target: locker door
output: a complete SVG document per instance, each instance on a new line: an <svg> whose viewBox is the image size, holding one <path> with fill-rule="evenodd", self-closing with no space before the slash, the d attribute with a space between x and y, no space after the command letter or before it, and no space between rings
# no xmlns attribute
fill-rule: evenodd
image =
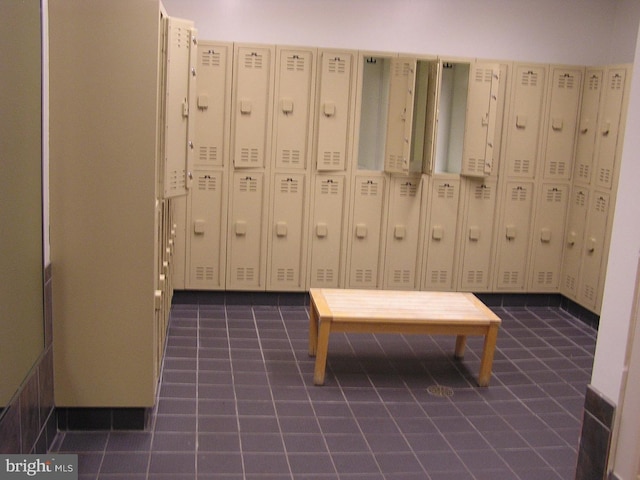
<svg viewBox="0 0 640 480"><path fill-rule="evenodd" d="M275 174L273 184L273 208L269 252L269 280L266 288L273 290L303 290L305 286L305 280L303 268L303 256L305 244L303 234L306 191L305 190L305 174Z"/></svg>
<svg viewBox="0 0 640 480"><path fill-rule="evenodd" d="M459 283L459 290L476 292L487 291L490 287L490 280L493 227L496 202L497 180L493 178L486 178L481 181L468 179L466 184L464 218L461 230L461 273Z"/></svg>
<svg viewBox="0 0 640 480"><path fill-rule="evenodd" d="M415 90L417 59L399 57L391 59L391 73L389 93L389 105L386 138L385 161L385 171L392 173L402 173L407 174L411 171L421 172L421 161L414 165L410 165L411 153L411 139L413 119L414 94Z"/></svg>
<svg viewBox="0 0 640 480"><path fill-rule="evenodd" d="M530 284L530 292L557 292L559 288L561 268L563 256L564 234L567 208L569 203L569 184L550 184L544 183L542 187L537 204L536 222L532 234L532 262Z"/></svg>
<svg viewBox="0 0 640 480"><path fill-rule="evenodd" d="M172 199L173 217L172 221L175 226L173 265L171 266L172 274L171 284L174 289L186 289L187 255L187 220L188 196L181 196ZM163 259L159 257L159 271L163 272Z"/></svg>
<svg viewBox="0 0 640 480"><path fill-rule="evenodd" d="M346 169L348 164L348 155L352 124L351 116L352 112L354 65L354 54L347 52L336 52L324 51L319 53L319 89L317 109L317 146L316 163L318 171L341 171Z"/></svg>
<svg viewBox="0 0 640 480"><path fill-rule="evenodd" d="M303 169L307 168L311 145L310 128L312 106L315 84L315 65L314 50L290 49L278 47L277 52L278 64L277 89L274 121L275 141L275 162L276 168L290 168Z"/></svg>
<svg viewBox="0 0 640 480"><path fill-rule="evenodd" d="M497 245L497 257L496 288L500 290L520 291L525 289L527 257L530 234L534 189L534 184L529 182L507 182L504 191L504 212L498 228Z"/></svg>
<svg viewBox="0 0 640 480"><path fill-rule="evenodd" d="M616 159L616 152L622 112L626 78L626 68L616 68L607 71L604 103L602 103L597 142L597 166L595 183L598 187L611 189L613 185L613 178Z"/></svg>
<svg viewBox="0 0 640 480"><path fill-rule="evenodd" d="M213 290L224 289L225 283L226 231L227 206L225 200L224 175L222 171L208 170L195 170L194 175L194 185L189 196L190 204L188 223L188 278L187 288Z"/></svg>
<svg viewBox="0 0 640 480"><path fill-rule="evenodd" d="M167 17L167 29L165 95L164 166L164 194L165 198L186 194L189 147L191 137L189 117L190 107L190 88L195 89L195 78L192 79L192 45L195 50L195 31L193 27L193 22L185 20Z"/></svg>
<svg viewBox="0 0 640 480"><path fill-rule="evenodd" d="M443 179L433 178L432 187L428 203L430 210L430 217L426 227L425 241L427 249L423 283L423 290L454 290L454 274L456 235L460 192L460 180L451 178Z"/></svg>
<svg viewBox="0 0 640 480"><path fill-rule="evenodd" d="M576 299L578 291L578 283L581 272L582 250L584 242L583 238L585 230L587 214L589 202L589 190L581 187L574 188L571 194L569 215L567 224L565 246L563 257L561 293L566 296L571 298Z"/></svg>
<svg viewBox="0 0 640 480"><path fill-rule="evenodd" d="M610 198L608 194L598 191L593 191L587 214L587 226L585 230L583 254L578 293L577 302L595 312L601 294L600 290L605 276L605 270L602 265L606 234Z"/></svg>
<svg viewBox="0 0 640 480"><path fill-rule="evenodd" d="M573 166L573 153L576 131L577 118L582 87L582 69L568 69L559 67L553 69L551 73L552 84L551 89L550 107L547 122L547 134L544 155L544 179L561 179L570 180Z"/></svg>
<svg viewBox="0 0 640 480"><path fill-rule="evenodd" d="M349 278L347 284L349 288L379 288L378 278L380 257L383 207L384 203L385 178L381 176L355 176L355 185L353 212L350 226L349 255Z"/></svg>
<svg viewBox="0 0 640 480"><path fill-rule="evenodd" d="M253 167L264 168L266 164L266 158L269 153L269 134L271 123L271 117L273 74L272 68L273 48L269 47L240 46L236 45L235 50L234 90L233 149L234 166L238 168Z"/></svg>
<svg viewBox="0 0 640 480"><path fill-rule="evenodd" d="M441 61L433 61L431 62L419 62L418 67L418 82L423 78L426 80L418 87L418 93L415 98L426 97L424 101L425 110L424 123L424 131L417 135L415 130L413 134L414 141L414 146L412 150L415 155L419 150L418 144L415 143L416 140L422 139L423 151L422 155L423 173L432 174L435 169L435 163L437 143L438 107L439 101ZM422 95L420 89L425 87L426 82L426 95ZM418 126L420 122L414 121L414 125Z"/></svg>
<svg viewBox="0 0 640 480"><path fill-rule="evenodd" d="M390 180L390 187L386 244L384 274L384 289L403 289L407 290L416 289L419 283L418 271L421 193L421 177L395 177Z"/></svg>
<svg viewBox="0 0 640 480"><path fill-rule="evenodd" d="M340 287L340 283L342 252L343 213L345 194L345 176L319 175L315 179L315 184L313 201L313 216L311 224L310 287Z"/></svg>
<svg viewBox="0 0 640 480"><path fill-rule="evenodd" d="M582 95L581 110L578 128L576 147L575 164L575 172L574 177L576 181L586 185L590 185L593 166L595 145L597 133L598 114L602 91L604 74L603 70L599 69L587 69L586 72Z"/></svg>
<svg viewBox="0 0 640 480"><path fill-rule="evenodd" d="M460 174L471 176L486 176L492 173L494 155L494 146L496 135L496 125L498 113L498 99L500 87L500 65L481 63L472 63L469 75L463 154Z"/></svg>
<svg viewBox="0 0 640 480"><path fill-rule="evenodd" d="M223 166L228 163L231 108L231 81L233 49L232 44L222 44L200 41L198 47L198 76L195 115L196 119L195 132L195 142L197 149L195 164L196 168L204 168L214 166Z"/></svg>
<svg viewBox="0 0 640 480"><path fill-rule="evenodd" d="M260 172L244 172L240 171L233 174L231 205L228 229L227 284L227 289L242 289L255 290L264 288L264 267L266 263L266 252L263 229L264 201L263 197L264 181L264 174Z"/></svg>
<svg viewBox="0 0 640 480"><path fill-rule="evenodd" d="M505 156L506 162L505 172L507 176L532 178L535 174L538 152L542 119L547 68L543 66L519 65L515 68L512 103L507 130L508 137Z"/></svg>

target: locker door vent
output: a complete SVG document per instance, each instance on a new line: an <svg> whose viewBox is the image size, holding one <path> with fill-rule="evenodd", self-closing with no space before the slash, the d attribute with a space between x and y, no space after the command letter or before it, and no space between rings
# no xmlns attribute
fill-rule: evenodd
<svg viewBox="0 0 640 480"><path fill-rule="evenodd" d="M254 164L258 165L260 156L258 148L251 148L243 147L241 150L241 162L243 165L250 164Z"/></svg>
<svg viewBox="0 0 640 480"><path fill-rule="evenodd" d="M607 168L601 168L600 171L599 175L599 179L600 183L608 185L610 181L611 177L611 170Z"/></svg>
<svg viewBox="0 0 640 480"><path fill-rule="evenodd" d="M580 164L578 168L578 177L584 179L588 179L590 176L590 166L586 164Z"/></svg>
<svg viewBox="0 0 640 480"><path fill-rule="evenodd" d="M278 267L276 276L278 282L293 282L295 279L295 269L291 268L279 268Z"/></svg>
<svg viewBox="0 0 640 480"><path fill-rule="evenodd" d="M453 199L455 194L455 187L449 184L443 184L438 186L437 197L443 199Z"/></svg>
<svg viewBox="0 0 640 480"><path fill-rule="evenodd" d="M325 151L322 155L322 167L340 167L342 160L342 152L338 151Z"/></svg>
<svg viewBox="0 0 640 480"><path fill-rule="evenodd" d="M326 181L328 182L323 182L321 186L320 193L322 195L337 195L340 193L339 188L339 184L335 182L331 181Z"/></svg>
<svg viewBox="0 0 640 480"><path fill-rule="evenodd" d="M577 191L574 199L575 201L575 205L579 207L584 207L586 202L586 194L582 191Z"/></svg>
<svg viewBox="0 0 640 480"><path fill-rule="evenodd" d="M486 163L484 158L467 157L463 160L465 163L465 171L469 174L484 174L485 164Z"/></svg>
<svg viewBox="0 0 640 480"><path fill-rule="evenodd" d="M411 283L411 270L405 269L397 269L393 271L393 280L395 284L402 284L407 285Z"/></svg>
<svg viewBox="0 0 640 480"><path fill-rule="evenodd" d="M530 170L530 160L528 159L514 159L513 164L513 172L517 174L528 174Z"/></svg>
<svg viewBox="0 0 640 480"><path fill-rule="evenodd" d="M467 273L467 283L470 284L482 284L484 281L484 271L480 270L469 270Z"/></svg>
<svg viewBox="0 0 640 480"><path fill-rule="evenodd" d="M236 280L240 282L253 282L255 278L255 268L251 267L238 267L236 270Z"/></svg>
<svg viewBox="0 0 640 480"><path fill-rule="evenodd" d="M607 200L603 197L599 197L596 201L595 207L595 211L598 213L606 213L607 209Z"/></svg>
<svg viewBox="0 0 640 480"><path fill-rule="evenodd" d="M213 281L215 277L214 274L214 267L208 266L197 266L195 270L195 274L196 280L201 281Z"/></svg>
<svg viewBox="0 0 640 480"><path fill-rule="evenodd" d="M446 284L448 281L448 271L444 270L433 270L431 273L431 283L434 284Z"/></svg>
<svg viewBox="0 0 640 480"><path fill-rule="evenodd" d="M316 272L316 281L319 283L332 283L334 278L334 270L330 269L318 268Z"/></svg>
<svg viewBox="0 0 640 480"><path fill-rule="evenodd" d="M360 196L370 196L374 197L378 196L379 191L379 187L378 183L370 181L365 181L361 182L360 191Z"/></svg>
<svg viewBox="0 0 640 480"><path fill-rule="evenodd" d="M389 154L387 158L388 169L391 170L398 170L402 171L404 167L404 157L401 155L393 154Z"/></svg>
<svg viewBox="0 0 640 480"><path fill-rule="evenodd" d="M594 301L595 299L595 290L594 286L588 284L584 286L583 291L583 297L587 299L587 300Z"/></svg>
<svg viewBox="0 0 640 480"><path fill-rule="evenodd" d="M293 71L304 72L306 67L305 62L305 58L294 54L287 56L286 67L288 71Z"/></svg>
<svg viewBox="0 0 640 480"><path fill-rule="evenodd" d="M538 79L538 73L536 72L531 71L527 71L522 73L521 81L521 85L524 87L537 87Z"/></svg>
<svg viewBox="0 0 640 480"><path fill-rule="evenodd" d="M205 162L216 162L217 158L217 146L201 146L199 149L199 160Z"/></svg>
<svg viewBox="0 0 640 480"><path fill-rule="evenodd" d="M201 54L200 65L203 67L219 67L221 62L221 56L220 52L216 52L211 49L207 51L202 51Z"/></svg>
<svg viewBox="0 0 640 480"><path fill-rule="evenodd" d="M189 29L180 26L176 26L172 30L173 36L172 34L172 39L173 45L177 48L189 48L190 37L190 33Z"/></svg>
<svg viewBox="0 0 640 480"><path fill-rule="evenodd" d="M557 175L561 176L564 175L565 171L566 163L563 161L550 161L549 164L549 171L550 175Z"/></svg>
<svg viewBox="0 0 640 480"><path fill-rule="evenodd" d="M621 90L623 86L623 81L622 77L618 74L614 74L610 79L609 89L612 90Z"/></svg>
<svg viewBox="0 0 640 480"><path fill-rule="evenodd" d="M356 269L355 274L355 282L361 284L368 284L372 283L373 279L373 271L370 269Z"/></svg>
<svg viewBox="0 0 640 480"><path fill-rule="evenodd" d="M239 191L245 193L253 193L257 192L258 188L258 180L250 177L247 177L240 179Z"/></svg>
<svg viewBox="0 0 640 480"><path fill-rule="evenodd" d="M547 190L546 201L550 203L558 203L562 202L563 193L562 190L560 190L554 187Z"/></svg>
<svg viewBox="0 0 640 480"><path fill-rule="evenodd" d="M257 52L246 53L244 59L244 67L248 69L263 69L263 55Z"/></svg>
<svg viewBox="0 0 640 480"><path fill-rule="evenodd" d="M600 77L596 75L592 75L589 79L588 84L588 89L591 90L595 90L593 91L599 90L600 86Z"/></svg>
<svg viewBox="0 0 640 480"><path fill-rule="evenodd" d="M528 194L528 190L526 187L518 186L517 186L512 188L511 199L513 201L526 201L527 199Z"/></svg>
<svg viewBox="0 0 640 480"><path fill-rule="evenodd" d="M299 187L299 181L291 178L281 179L280 186L280 192L283 194L297 194Z"/></svg>
<svg viewBox="0 0 640 480"><path fill-rule="evenodd" d="M491 187L488 186L483 184L484 185L477 186L475 189L475 199L478 200L490 200L491 198Z"/></svg>
<svg viewBox="0 0 640 480"><path fill-rule="evenodd" d="M198 190L203 191L216 191L217 185L216 177L212 177L209 175L203 175L198 177Z"/></svg>
<svg viewBox="0 0 640 480"><path fill-rule="evenodd" d="M503 279L502 283L505 285L517 285L519 281L519 271L507 271L503 272Z"/></svg>
<svg viewBox="0 0 640 480"><path fill-rule="evenodd" d="M475 80L476 82L485 83L491 83L493 76L493 70L489 68L477 68L475 72Z"/></svg>
<svg viewBox="0 0 640 480"><path fill-rule="evenodd" d="M283 149L281 152L281 162L286 165L300 165L301 156L300 151L296 149L296 150Z"/></svg>
<svg viewBox="0 0 640 480"><path fill-rule="evenodd" d="M336 58L329 59L328 66L328 73L342 74L346 73L346 63L345 59L338 57L334 57Z"/></svg>
<svg viewBox="0 0 640 480"><path fill-rule="evenodd" d="M576 286L576 277L572 275L566 275L565 280L565 284L566 288L570 291L574 291Z"/></svg>
<svg viewBox="0 0 640 480"><path fill-rule="evenodd" d="M174 170L169 172L169 191L178 191L185 188L186 183L186 179L185 170Z"/></svg>
<svg viewBox="0 0 640 480"><path fill-rule="evenodd" d="M409 182L404 182L400 187L400 196L403 197L415 197L417 194L417 184Z"/></svg>
<svg viewBox="0 0 640 480"><path fill-rule="evenodd" d="M554 273L553 271L541 272L543 271L539 272L538 271L537 280L537 284L542 286L543 285L553 285L554 283Z"/></svg>
<svg viewBox="0 0 640 480"><path fill-rule="evenodd" d="M564 74L558 78L558 85L557 83L558 88L563 89L573 89L575 86L575 77L572 75L568 74Z"/></svg>

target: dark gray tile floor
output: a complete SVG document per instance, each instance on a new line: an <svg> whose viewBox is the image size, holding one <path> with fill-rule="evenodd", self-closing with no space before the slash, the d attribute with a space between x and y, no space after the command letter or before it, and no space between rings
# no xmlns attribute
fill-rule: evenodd
<svg viewBox="0 0 640 480"><path fill-rule="evenodd" d="M55 446L56 451L79 454L79 479L175 480L216 479L467 480L549 480L574 478L585 386L589 381L597 332L558 308L493 308L503 321L499 335L491 386L479 389L475 383L483 339L470 337L464 361L453 360L454 338L402 335L331 334L326 385L319 387L312 385L313 359L308 356L308 310L303 306L223 306L180 304L173 307L158 402L149 431L125 432L61 432Z"/></svg>

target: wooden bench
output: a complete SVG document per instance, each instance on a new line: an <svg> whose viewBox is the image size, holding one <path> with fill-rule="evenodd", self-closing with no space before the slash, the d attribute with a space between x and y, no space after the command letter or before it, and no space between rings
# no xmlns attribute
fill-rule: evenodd
<svg viewBox="0 0 640 480"><path fill-rule="evenodd" d="M484 387L489 384L498 330L501 320L487 307L472 294L457 292L433 292L333 289L311 288L310 295L309 355L315 356L314 384L323 386L324 382L330 332L433 334L456 335L455 358L463 358L467 335L485 336L478 381L478 385Z"/></svg>

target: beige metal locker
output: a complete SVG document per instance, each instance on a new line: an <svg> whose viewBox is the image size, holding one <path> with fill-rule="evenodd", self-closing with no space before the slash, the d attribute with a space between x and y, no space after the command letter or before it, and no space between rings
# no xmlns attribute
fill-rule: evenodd
<svg viewBox="0 0 640 480"><path fill-rule="evenodd" d="M577 302L583 306L597 313L598 305L601 300L601 288L605 277L606 265L603 265L603 257L607 235L609 209L610 195L601 191L593 190L587 214L587 225L585 230L581 272L580 272Z"/></svg>
<svg viewBox="0 0 640 480"><path fill-rule="evenodd" d="M264 168L270 153L270 140L274 73L273 69L274 47L267 46L239 45L235 44L234 49L234 64L233 117L232 122L233 165L237 168Z"/></svg>
<svg viewBox="0 0 640 480"><path fill-rule="evenodd" d="M416 92L415 96L417 104L414 109L414 130L412 136L413 145L412 150L413 156L417 158L421 157L424 173L431 174L436 171L436 157L438 122L438 107L441 76L440 72L442 65L440 61L420 61L417 66L416 83ZM424 111L424 118L420 117Z"/></svg>
<svg viewBox="0 0 640 480"><path fill-rule="evenodd" d="M309 287L342 287L343 250L344 208L346 196L346 179L344 175L317 175L314 180L314 189L312 201L312 212L310 228L310 276Z"/></svg>
<svg viewBox="0 0 640 480"><path fill-rule="evenodd" d="M414 112L413 114L417 63L416 58L399 57L391 59L391 65L389 92L388 115L385 150L385 171L392 173L399 173L408 174L412 172L421 172L422 168L421 161L411 163L411 139L413 128Z"/></svg>
<svg viewBox="0 0 640 480"><path fill-rule="evenodd" d="M225 183L226 179L225 172L218 170L194 170L194 184L189 196L189 213L187 225L188 255L188 271L187 288L192 289L220 290L225 288L225 278L227 218L227 195Z"/></svg>
<svg viewBox="0 0 640 480"><path fill-rule="evenodd" d="M464 175L483 177L492 174L494 162L497 158L499 136L496 130L500 115L499 106L500 87L501 75L500 65L487 63L473 62L470 66L466 107L466 113L462 162L460 173Z"/></svg>
<svg viewBox="0 0 640 480"><path fill-rule="evenodd" d="M170 283L173 288L182 290L186 288L187 255L187 238L186 236L188 195L172 198L173 212L173 222L175 226L174 252L172 270L172 279ZM160 272L165 265L160 265Z"/></svg>
<svg viewBox="0 0 640 480"><path fill-rule="evenodd" d="M422 180L420 176L397 176L390 179L387 228L386 232L383 288L411 290L418 288L420 279L419 274L420 218L422 191Z"/></svg>
<svg viewBox="0 0 640 480"><path fill-rule="evenodd" d="M272 209L268 250L268 273L267 290L280 290L297 291L304 290L306 285L305 269L306 249L306 226L305 219L306 209L307 186L304 173L278 173L273 176L272 201Z"/></svg>
<svg viewBox="0 0 640 480"><path fill-rule="evenodd" d="M586 69L581 102L581 109L577 133L575 159L575 167L574 180L580 184L589 185L591 181L594 159L595 146L597 134L599 117L599 109L603 88L604 70L600 68Z"/></svg>
<svg viewBox="0 0 640 480"><path fill-rule="evenodd" d="M266 228L264 188L265 174L261 172L251 171L239 171L233 173L232 177L230 206L228 227L227 256L227 278L226 283L227 289L234 290L242 289L249 290L265 289L266 245L265 236Z"/></svg>
<svg viewBox="0 0 640 480"><path fill-rule="evenodd" d="M316 118L316 166L318 171L343 171L348 168L349 160L348 156L353 126L352 114L355 95L355 89L354 82L356 77L355 58L355 52L342 51L320 50L318 54L318 86Z"/></svg>
<svg viewBox="0 0 640 480"><path fill-rule="evenodd" d="M601 105L596 144L596 160L595 185L600 188L612 189L614 182L614 174L617 154L618 136L622 120L622 115L627 69L622 67L608 69L605 77L604 92L604 100Z"/></svg>
<svg viewBox="0 0 640 480"><path fill-rule="evenodd" d="M590 191L583 187L579 186L573 188L570 199L568 220L566 229L565 242L565 246L562 263L562 274L561 293L569 298L576 299L578 291L578 285L581 273L582 251L584 243L584 235L586 224L587 214L589 206Z"/></svg>
<svg viewBox="0 0 640 480"><path fill-rule="evenodd" d="M382 247L382 226L385 195L385 175L356 175L354 182L354 199L349 230L347 263L348 271L347 288L380 288L379 269Z"/></svg>
<svg viewBox="0 0 640 480"><path fill-rule="evenodd" d="M527 259L532 219L532 211L534 200L534 182L505 182L503 194L503 212L497 228L496 262L497 266L496 275L496 290L523 291L526 285L526 277Z"/></svg>
<svg viewBox="0 0 640 480"><path fill-rule="evenodd" d="M220 43L200 41L198 45L198 72L197 91L194 109L195 113L195 141L197 153L195 157L195 168L225 167L229 162L229 152L231 109L231 94L233 45L229 43Z"/></svg>
<svg viewBox="0 0 640 480"><path fill-rule="evenodd" d="M565 225L570 195L570 186L565 183L545 183L540 187L536 208L536 220L532 231L531 262L531 271L528 292L557 292L559 289L565 237Z"/></svg>
<svg viewBox="0 0 640 480"><path fill-rule="evenodd" d="M424 239L426 247L422 286L422 290L453 290L455 285L456 237L461 183L460 179L455 177L440 177L434 176L431 180L431 186L427 202L428 214Z"/></svg>
<svg viewBox="0 0 640 480"><path fill-rule="evenodd" d="M463 217L460 232L460 261L459 290L466 291L481 292L490 290L492 259L492 245L494 218L497 196L497 179L493 177L487 177L483 179L474 179L470 178L463 181L464 200Z"/></svg>
<svg viewBox="0 0 640 480"><path fill-rule="evenodd" d="M163 171L164 197L168 198L186 194L188 173L193 147L193 122L189 121L192 98L195 92L195 73L196 45L195 30L191 21L166 17L166 45L165 98L165 128L163 133L164 167Z"/></svg>
<svg viewBox="0 0 640 480"><path fill-rule="evenodd" d="M539 156L540 134L542 127L546 82L548 67L536 65L518 64L514 68L513 86L509 118L505 132L507 136L504 173L509 177L533 178L535 174L537 161Z"/></svg>
<svg viewBox="0 0 640 480"><path fill-rule="evenodd" d="M576 129L582 86L583 68L552 67L550 75L551 80L550 91L550 102L547 120L545 146L543 154L544 172L544 179L555 179L570 180L573 169L574 148Z"/></svg>
<svg viewBox="0 0 640 480"><path fill-rule="evenodd" d="M309 164L312 142L312 114L314 105L313 100L315 93L316 65L315 61L316 49L277 47L276 51L277 65L274 123L274 148L275 168L280 169L306 169Z"/></svg>

